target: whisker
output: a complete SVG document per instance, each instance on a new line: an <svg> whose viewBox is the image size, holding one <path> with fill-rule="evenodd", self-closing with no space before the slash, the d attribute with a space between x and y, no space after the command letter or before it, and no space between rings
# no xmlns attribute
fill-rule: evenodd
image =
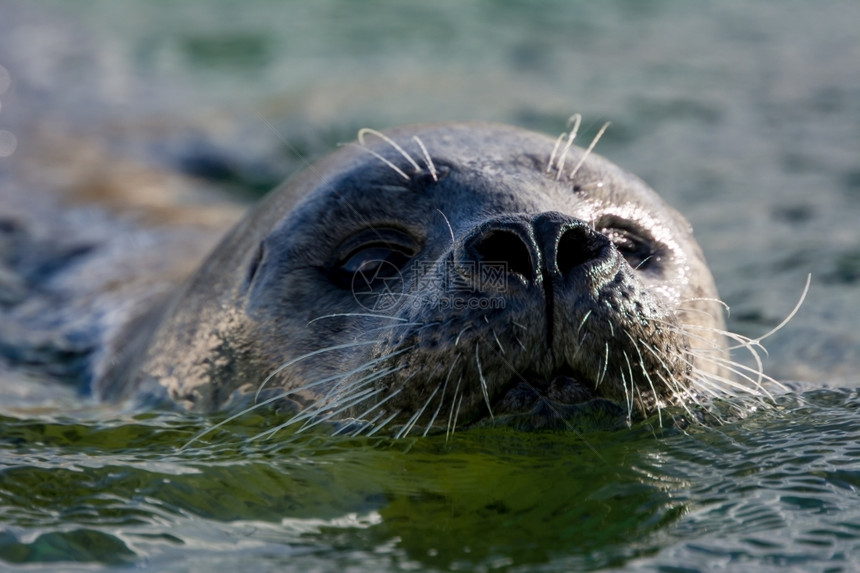
<svg viewBox="0 0 860 573"><path fill-rule="evenodd" d="M256 403L249 407L245 408L233 415L203 430L194 436L182 446L177 451L182 452L192 444L204 436L233 421L258 408L261 408L271 403L283 399L292 393L286 391L267 399L262 402Z"/></svg>
<svg viewBox="0 0 860 573"><path fill-rule="evenodd" d="M395 437L396 438L405 437L412 429L439 389L438 384L422 407L407 421ZM424 378L427 380L431 380L441 364L437 364L431 372Z"/></svg>
<svg viewBox="0 0 860 573"><path fill-rule="evenodd" d="M347 145L355 146L357 148L363 150L363 151L372 155L381 161L407 181L412 181L408 174L395 165L394 163L387 159L379 153L369 148L363 146L363 142L362 145L359 145L351 143Z"/></svg>
<svg viewBox="0 0 860 573"><path fill-rule="evenodd" d="M428 170L429 170L434 182L438 182L437 172L434 164L430 155L427 150L422 140L417 136L413 136L412 140L416 142L420 147L427 165Z"/></svg>
<svg viewBox="0 0 860 573"><path fill-rule="evenodd" d="M634 266L634 270L638 270L644 265L651 259L653 258L653 255L651 255L642 260L635 268Z"/></svg>
<svg viewBox="0 0 860 573"><path fill-rule="evenodd" d="M389 401L401 393L405 387L404 385L381 400L368 409L361 413L356 419L361 419L382 406ZM397 410L394 414L381 424L384 425L388 423L403 410ZM376 431L367 434L370 435Z"/></svg>
<svg viewBox="0 0 860 573"><path fill-rule="evenodd" d="M456 338L455 339L455 347L458 347L462 336L465 332L471 329L473 327L470 325L466 325L458 334Z"/></svg>
<svg viewBox="0 0 860 573"><path fill-rule="evenodd" d="M693 369L692 373L696 375L696 379L690 378L691 387L700 393L715 399L733 398L739 392L761 401L763 396L772 402L773 398L769 391L765 390L759 381L753 379L739 371L732 368L727 368L736 375L749 381L753 384L752 388L744 385L731 378L713 373L704 373L695 367L691 361L683 360ZM736 411L741 412L741 408L730 401L729 405ZM747 369L758 375L764 377L763 372ZM688 390L681 395L695 396ZM723 422L722 417L717 415L718 421ZM701 401L696 400L697 404L702 405ZM743 366L738 363L734 366Z"/></svg>
<svg viewBox="0 0 860 573"><path fill-rule="evenodd" d="M416 161L399 145L392 139L379 131L369 128L361 128L358 133L357 138L361 145L365 145L364 137L368 134L373 135L378 137L387 143L400 153L413 167L417 174L421 171L420 167Z"/></svg>
<svg viewBox="0 0 860 573"><path fill-rule="evenodd" d="M310 417L317 414L327 407L332 407L360 391L363 391L364 387L373 382L404 369L407 365L401 365L396 367L373 372L363 377L353 381L348 381L347 377L343 377L343 379L323 396L317 400L303 412L296 416L304 416L306 411ZM378 362L388 358L392 355L373 360L372 362ZM340 393L339 392L346 384L346 392ZM367 364L361 369L365 370L372 364ZM361 370L356 369L351 372L354 373Z"/></svg>
<svg viewBox="0 0 860 573"><path fill-rule="evenodd" d="M420 409L416 412L412 416L395 436L396 439L407 436L419 419L440 388L437 386Z"/></svg>
<svg viewBox="0 0 860 573"><path fill-rule="evenodd" d="M377 395L385 390L382 388L368 388L360 392L351 395L349 401L322 417L318 418L308 418L306 422L296 431L297 434L323 423L359 403L363 402L370 397Z"/></svg>
<svg viewBox="0 0 860 573"><path fill-rule="evenodd" d="M463 396L463 394L461 394L457 405L453 423L450 434L446 434L446 443L448 442L449 436L453 436L456 430L457 422L461 408Z"/></svg>
<svg viewBox="0 0 860 573"><path fill-rule="evenodd" d="M624 393L625 404L627 407L627 424L629 427L632 423L632 411L633 409L632 404L633 398L630 391L628 392L626 377L625 376L622 367L619 372L622 384L621 383ZM632 389L632 382L631 384L631 391Z"/></svg>
<svg viewBox="0 0 860 573"><path fill-rule="evenodd" d="M781 390L788 390L785 386L779 382L757 370L736 362L730 360L713 357L700 357L703 361L722 366L737 376L750 382L754 387L750 388L736 382L732 385L735 389L744 391L751 394L757 394L760 392L772 399L774 397L764 387L761 381L765 380ZM756 380L744 373L744 370L757 375Z"/></svg>
<svg viewBox="0 0 860 573"><path fill-rule="evenodd" d="M344 382L348 377L366 370L379 363L406 352L412 348L408 347L398 351L390 353L367 362L351 370L344 373L338 373L287 392L290 394L306 390L312 387L316 387L328 382L340 379L342 381L334 386L317 402L322 402L336 393L342 386ZM373 373L367 377L359 379L351 383L350 389L353 390L359 389L369 381L376 379L380 373ZM397 371L403 367L390 370L390 374ZM255 396L255 400L259 394L259 391Z"/></svg>
<svg viewBox="0 0 860 573"><path fill-rule="evenodd" d="M763 335L755 339L755 342L758 343L774 334L780 330L796 315L806 298L810 287L812 274L809 273L803 291L798 301L793 309L786 318L775 327Z"/></svg>
<svg viewBox="0 0 860 573"><path fill-rule="evenodd" d="M588 310L580 323L579 327L577 329L576 337L578 340L578 345L575 351L574 355L574 359L578 359L580 354L584 347L585 340L589 333L581 334L582 329L585 325L588 320L592 315L592 310Z"/></svg>
<svg viewBox="0 0 860 573"><path fill-rule="evenodd" d="M457 397L460 392L460 387L462 380L462 374L459 378L452 398L451 409L449 413L448 423L446 429L446 444L450 436L453 432L452 423L452 418L454 426L456 426L456 418L454 417L455 405L457 402ZM460 396L460 401L462 400L462 396ZM459 412L459 404L457 408Z"/></svg>
<svg viewBox="0 0 860 573"><path fill-rule="evenodd" d="M357 428L347 436L352 437L356 437L368 427L372 427L375 422L383 416L385 412L380 412L379 414L370 420L356 420L361 423L356 424ZM342 427L335 431L332 435L337 436L347 428L349 427L346 423Z"/></svg>
<svg viewBox="0 0 860 573"><path fill-rule="evenodd" d="M556 140L553 148L546 165L545 172L549 173L551 170L561 143L568 134L567 132L563 132L558 136Z"/></svg>
<svg viewBox="0 0 860 573"><path fill-rule="evenodd" d="M632 367L629 357L625 349L622 353L624 357L627 364L628 370L630 377L630 387L631 389L629 398L630 402L628 406L628 418L632 423L632 414L634 406L634 391L636 388Z"/></svg>
<svg viewBox="0 0 860 573"><path fill-rule="evenodd" d="M444 399L448 384L454 368L460 356L458 354L455 358L450 367L444 383L440 397L439 404L433 415L428 423L422 436L426 436L436 419L444 404Z"/></svg>
<svg viewBox="0 0 860 573"><path fill-rule="evenodd" d="M522 342L518 336L514 335L514 338L518 344L522 349L522 350L527 352L527 349L523 342Z"/></svg>
<svg viewBox="0 0 860 573"><path fill-rule="evenodd" d="M569 179L572 180L584 162L590 154L609 126L610 126L611 122L606 122L597 133L590 144L581 157L579 161L569 175Z"/></svg>
<svg viewBox="0 0 860 573"><path fill-rule="evenodd" d="M573 126L568 135L567 140L560 156L557 162L556 180L558 181L563 170L565 161L568 154L578 133L581 122L581 114L577 113L568 118L568 123L572 122Z"/></svg>
<svg viewBox="0 0 860 573"><path fill-rule="evenodd" d="M782 384L768 376L759 370L730 359L717 356L703 355L697 355L693 354L694 358L700 359L705 362L722 366L736 375L741 377L753 383L757 389L761 386L761 381L765 380L783 389L786 389ZM756 380L750 377L743 371L756 375Z"/></svg>
<svg viewBox="0 0 860 573"><path fill-rule="evenodd" d="M488 386L483 374L479 353L478 343L476 341L475 354L479 378L483 395L491 420L494 421L494 417L490 403L488 392Z"/></svg>
<svg viewBox="0 0 860 573"><path fill-rule="evenodd" d="M418 329L419 333L422 330L438 326L443 323L439 321L435 321L433 322L427 323L420 326Z"/></svg>
<svg viewBox="0 0 860 573"><path fill-rule="evenodd" d="M301 386L284 391L261 402L256 402L259 396L259 391L255 396L255 403L249 407L245 408L238 412L200 432L193 437L181 447L179 451L182 451L202 437L239 418L254 410L290 396L338 379L342 379L366 369L374 363L389 357L387 356L359 367L349 372L332 375Z"/></svg>
<svg viewBox="0 0 860 573"><path fill-rule="evenodd" d="M314 416L321 412L323 408L317 408L312 411L303 410L300 415L294 416L285 422L255 436L250 440L269 439L282 430L303 420L309 420ZM381 388L376 389L368 388L361 397L361 398L350 403L347 407L360 403L370 396L382 392ZM366 413L371 411L397 395L399 391L387 396L375 404L374 408L367 410ZM309 426L304 425L295 432L297 433L304 431L308 427L317 426L317 421ZM329 416L319 421L321 423L332 417ZM338 413L346 408L341 409Z"/></svg>
<svg viewBox="0 0 860 573"><path fill-rule="evenodd" d="M393 320L405 322L409 319L400 317L382 314L364 313L331 313L333 314L324 315L310 320L307 324L308 326L317 321L330 318L377 318Z"/></svg>
<svg viewBox="0 0 860 573"><path fill-rule="evenodd" d="M504 353L505 355L505 351L499 339L495 330L496 329L491 329L494 339L503 355Z"/></svg>
<svg viewBox="0 0 860 573"><path fill-rule="evenodd" d="M263 438L268 439L282 429L304 420L311 421L327 408L337 408L347 402L346 406L340 408L336 413L340 412L363 401L368 397L383 390L370 388L356 392L352 387L349 394L340 397L332 403L323 399L305 409L285 422L274 428L258 434L251 439L254 440ZM358 382L363 386L370 382L392 374L402 369L402 367L376 373ZM334 416L329 415L310 425L316 425ZM305 429L306 424L296 433Z"/></svg>
<svg viewBox="0 0 860 573"><path fill-rule="evenodd" d="M395 418L395 417L401 413L401 410L397 410L376 427L367 434L368 438L373 435L380 431Z"/></svg>
<svg viewBox="0 0 860 573"><path fill-rule="evenodd" d="M718 298L708 297L693 297L691 298L681 299L678 304L683 304L689 302L713 302L723 307L727 314L731 313L730 312L730 307L727 303L722 300Z"/></svg>
<svg viewBox="0 0 860 573"><path fill-rule="evenodd" d="M448 228L451 239L452 246L456 241L455 235L451 225L450 221L443 211L437 208L436 211L440 213Z"/></svg>
<svg viewBox="0 0 860 573"><path fill-rule="evenodd" d="M605 357L602 370L595 384L595 388L599 387L604 378L606 374L609 362L609 348L608 341L604 343L605 349Z"/></svg>
<svg viewBox="0 0 860 573"><path fill-rule="evenodd" d="M660 398L658 393L645 366L645 362L638 344L629 332L624 333L627 335L634 347L639 357L639 362L640 368L647 381L653 396L657 410L659 427L663 428L662 419L662 410L660 406Z"/></svg>
<svg viewBox="0 0 860 573"><path fill-rule="evenodd" d="M693 326L692 328L696 330L704 330L718 334L741 343L737 346L730 346L727 348L720 348L715 346L713 342L699 335L696 335L689 331L687 324L684 329L669 323L665 323L668 328L683 335L683 336L709 342L710 349L706 349L701 347L691 347L690 352L700 359L705 359L706 355L702 352L696 352L700 350L704 351L717 352L721 354L726 354L732 350L743 348L748 351L756 363L757 367L753 371L758 374L759 380L754 384L759 385L763 376L763 364L761 358L757 352L756 347L767 353L767 350L756 340L750 339L742 335L721 329L710 327L699 327Z"/></svg>
<svg viewBox="0 0 860 573"><path fill-rule="evenodd" d="M673 379L670 381L660 371L655 371L654 373L672 393L673 401L672 400L673 405L680 405L692 420L694 417L694 412L683 398L685 395L689 394L688 390L677 381ZM663 363L666 374L671 376L671 373ZM655 352L651 348L645 345L648 350Z"/></svg>
<svg viewBox="0 0 860 573"><path fill-rule="evenodd" d="M429 326L434 326L439 323L426 324L415 322L406 322L392 325L381 326L369 329L362 331L362 334L369 334L374 333L383 332L387 330L392 331L398 328L409 327L414 327L425 328Z"/></svg>
<svg viewBox="0 0 860 573"><path fill-rule="evenodd" d="M577 330L577 339L580 335L580 333L585 324L592 313L592 310L588 310L588 311L583 318Z"/></svg>
<svg viewBox="0 0 860 573"><path fill-rule="evenodd" d="M356 342L352 342L328 347L310 352L288 361L277 368L265 378L258 388L254 399L257 400L261 391L270 380L285 369L305 359L332 351L352 348L365 345L378 344L383 340L372 340L374 341Z"/></svg>

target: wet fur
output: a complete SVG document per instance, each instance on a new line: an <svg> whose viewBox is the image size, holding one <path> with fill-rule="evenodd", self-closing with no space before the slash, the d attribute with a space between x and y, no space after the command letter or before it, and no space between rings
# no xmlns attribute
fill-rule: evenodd
<svg viewBox="0 0 860 573"><path fill-rule="evenodd" d="M147 323L129 332L128 352L115 361L114 369L95 383L101 397L165 399L189 409L208 411L255 399L249 410L275 401L288 403L297 415L288 423L312 426L329 420L355 421L340 428L371 434L392 427L397 437L437 429L450 433L466 424L507 423L521 427L562 427L586 405L602 407L625 422L675 406L689 410L713 398L746 394L763 397L762 374L728 359L726 336L751 349L756 343L726 332L713 281L687 222L643 183L594 154L573 145L580 121L574 116L571 129L556 140L507 126L462 124L402 128L383 133L362 129L357 140L304 172L273 193L229 234L172 302ZM449 263L455 265L483 225L500 225L515 235L541 225L553 229L567 225L605 259L584 273L563 277L548 267L536 267L534 280L552 282L543 291L553 298L550 315L535 311L545 307L533 285L523 286L500 312L455 312L413 303L445 294L425 285L440 285ZM389 226L405 227L416 239L423 274L407 266L403 297L382 312L369 312L350 301L351 294L332 286L327 274L344 235ZM626 220L647 228L658 241L665 276L627 263L611 240L611 226Z"/></svg>

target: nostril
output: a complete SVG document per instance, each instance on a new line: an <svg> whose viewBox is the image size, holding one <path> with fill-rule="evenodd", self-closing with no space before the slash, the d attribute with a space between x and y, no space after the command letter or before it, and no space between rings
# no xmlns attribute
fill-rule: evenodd
<svg viewBox="0 0 860 573"><path fill-rule="evenodd" d="M473 246L480 262L486 262L505 263L507 272L520 274L528 280L534 280L534 266L530 252L527 246L517 234L509 231L494 230L487 233Z"/></svg>
<svg viewBox="0 0 860 573"><path fill-rule="evenodd" d="M556 263L559 271L562 275L566 275L571 272L574 268L593 260L599 256L599 246L594 243L587 228L580 226L576 226L565 231L559 239L557 246L556 257Z"/></svg>

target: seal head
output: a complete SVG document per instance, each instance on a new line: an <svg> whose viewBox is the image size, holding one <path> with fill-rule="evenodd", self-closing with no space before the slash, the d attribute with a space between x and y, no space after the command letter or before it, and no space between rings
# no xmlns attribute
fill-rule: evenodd
<svg viewBox="0 0 860 573"><path fill-rule="evenodd" d="M403 431L495 421L526 427L559 427L586 404L618 408L626 420L689 400L702 380L723 375L723 325L713 280L687 221L640 180L595 154L522 129L490 124L447 124L361 132L359 143L342 148L277 189L226 238L150 329L141 327L133 354L101 388L104 395L160 391L188 409L211 410L264 389L286 399L309 418L358 419L369 426L397 425Z"/></svg>

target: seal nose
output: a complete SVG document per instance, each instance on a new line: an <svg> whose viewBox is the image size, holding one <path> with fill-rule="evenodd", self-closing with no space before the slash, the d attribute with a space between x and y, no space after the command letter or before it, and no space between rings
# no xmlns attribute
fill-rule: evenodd
<svg viewBox="0 0 860 573"><path fill-rule="evenodd" d="M541 282L541 255L533 234L532 229L525 218L506 218L492 220L484 223L465 239L460 263L462 275L472 280L476 277L505 276L518 279L527 284ZM480 280L482 290L503 290L505 282L499 284L503 288L493 289L490 281Z"/></svg>
<svg viewBox="0 0 860 573"><path fill-rule="evenodd" d="M535 239L546 263L544 271L549 275L567 276L583 265L610 257L610 241L606 236L595 231L584 221L555 212L549 212L537 216L533 222Z"/></svg>
<svg viewBox="0 0 860 573"><path fill-rule="evenodd" d="M553 276L567 276L583 265L609 256L609 239L590 228L586 222L555 212L547 212L530 219L525 217L509 217L487 221L465 239L459 262L460 274L469 281L475 290L496 290L486 278L504 276L518 279L526 284L539 284Z"/></svg>

